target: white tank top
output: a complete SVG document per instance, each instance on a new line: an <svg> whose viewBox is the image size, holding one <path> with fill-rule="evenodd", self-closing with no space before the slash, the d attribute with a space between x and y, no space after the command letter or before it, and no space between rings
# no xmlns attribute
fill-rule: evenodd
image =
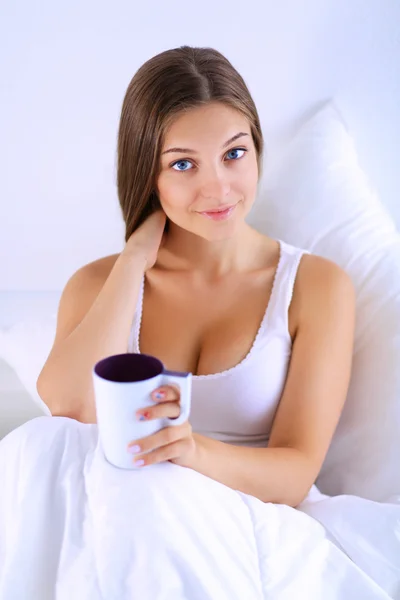
<svg viewBox="0 0 400 600"><path fill-rule="evenodd" d="M245 358L236 366L215 374L192 376L192 400L190 420L193 431L224 442L255 447L267 446L274 415L283 391L288 369L292 345L288 324L288 312L292 297L295 279L302 255L309 252L286 243L281 240L277 240L280 244L280 256L268 304L252 346ZM144 281L143 277L128 344L128 352L139 353L139 337L143 303Z"/></svg>

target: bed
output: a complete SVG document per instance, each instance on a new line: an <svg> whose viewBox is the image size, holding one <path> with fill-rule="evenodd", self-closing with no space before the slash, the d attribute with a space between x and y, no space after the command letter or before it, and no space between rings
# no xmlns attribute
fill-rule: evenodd
<svg viewBox="0 0 400 600"><path fill-rule="evenodd" d="M21 302L26 305L0 331L0 356L9 381L2 393L2 405L25 401L20 427L16 415L2 431L11 430L0 443L0 479L3 489L0 499L0 598L61 599L65 598L170 600L331 599L400 599L400 278L400 237L393 222L374 193L358 163L354 143L335 104L330 102L304 121L282 155L272 162L249 221L272 236L334 260L351 275L357 291L357 318L352 377L346 405L319 477L305 501L296 508L268 503L226 487L191 470L167 463L132 473L113 468L104 459L95 426L60 417L51 417L35 391L35 378L50 349L55 330L55 313L60 292L38 298L38 314L34 314L28 294ZM16 299L8 298L9 306L17 306Z"/></svg>

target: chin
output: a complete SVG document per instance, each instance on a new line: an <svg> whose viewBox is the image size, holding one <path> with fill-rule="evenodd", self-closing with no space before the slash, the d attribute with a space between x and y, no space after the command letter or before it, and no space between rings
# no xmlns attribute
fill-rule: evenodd
<svg viewBox="0 0 400 600"><path fill-rule="evenodd" d="M240 218L228 223L206 223L202 226L198 226L190 230L195 234L210 242L228 240L237 235L244 225L245 223L244 219Z"/></svg>

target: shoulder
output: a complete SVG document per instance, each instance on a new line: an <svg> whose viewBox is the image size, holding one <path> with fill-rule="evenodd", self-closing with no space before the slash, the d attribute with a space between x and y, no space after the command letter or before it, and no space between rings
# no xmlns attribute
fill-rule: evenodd
<svg viewBox="0 0 400 600"><path fill-rule="evenodd" d="M116 254L108 255L95 260L86 264L79 269L91 274L101 276L108 276L114 265L121 253Z"/></svg>
<svg viewBox="0 0 400 600"><path fill-rule="evenodd" d="M313 254L305 254L302 257L298 271L297 286L303 293L308 289L308 295L313 293L317 294L329 294L333 292L354 294L355 292L353 283L348 273L332 260Z"/></svg>
<svg viewBox="0 0 400 600"><path fill-rule="evenodd" d="M86 264L81 267L70 276L62 292L58 306L57 327L55 339L55 345L72 331L82 319L91 306L104 285L119 255L119 253L101 258Z"/></svg>
<svg viewBox="0 0 400 600"><path fill-rule="evenodd" d="M86 282L90 285L91 283L97 285L105 282L108 277L120 254L109 255L95 260L88 263L79 268L70 278L68 283L76 281L78 283Z"/></svg>
<svg viewBox="0 0 400 600"><path fill-rule="evenodd" d="M332 260L313 254L304 254L301 259L294 287L293 301L297 318L297 324L315 322L322 323L324 319L337 320L347 316L351 319L354 315L356 297L354 285L349 274Z"/></svg>
<svg viewBox="0 0 400 600"><path fill-rule="evenodd" d="M92 303L104 285L115 263L120 254L116 254L97 259L82 266L70 276L63 290L60 301L60 307L62 310L66 306L71 306L74 310L76 306L85 306Z"/></svg>

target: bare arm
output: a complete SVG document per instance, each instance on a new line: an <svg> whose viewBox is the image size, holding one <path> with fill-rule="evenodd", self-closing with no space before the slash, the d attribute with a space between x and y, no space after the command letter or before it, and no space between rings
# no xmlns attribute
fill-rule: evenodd
<svg viewBox="0 0 400 600"><path fill-rule="evenodd" d="M57 322L57 330L53 347L37 381L37 391L50 410L53 416L67 416L83 422L96 423L92 370L95 363L107 356L127 352L132 321L137 302L141 280L145 271L153 266L162 237L165 221L165 214L159 211L149 217L129 239L124 250L118 257L107 276L103 261L96 261L78 270L69 280L60 299Z"/></svg>
<svg viewBox="0 0 400 600"><path fill-rule="evenodd" d="M56 337L51 351L37 381L37 391L49 408L53 416L67 416L85 422L92 423L96 422L92 376L91 371L96 362L109 355L127 352L129 334L144 269L144 261L137 257L121 254L117 259L109 275L105 281L104 272L96 261L80 269L70 278L61 296L58 313Z"/></svg>

